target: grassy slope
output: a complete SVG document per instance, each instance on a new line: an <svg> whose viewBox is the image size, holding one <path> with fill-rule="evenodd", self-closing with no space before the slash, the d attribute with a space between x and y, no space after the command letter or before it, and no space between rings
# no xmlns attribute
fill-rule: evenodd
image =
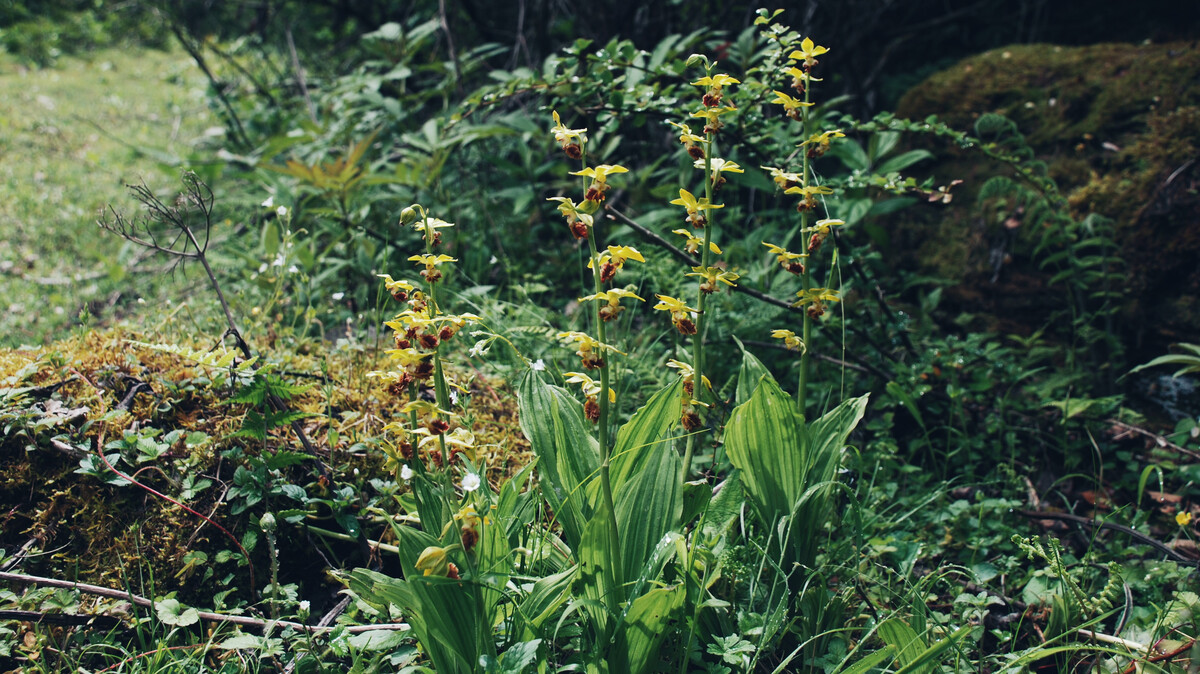
<svg viewBox="0 0 1200 674"><path fill-rule="evenodd" d="M133 292L152 301L170 277L139 273L137 284L126 278L123 265L140 253L95 226L98 215L108 204L129 213L134 205L123 184L142 181L155 190L168 188L177 180L178 166L213 120L205 105L203 76L182 53L111 48L93 53L87 58L62 58L53 69L27 70L0 53L0 243L0 346L45 342L76 320L85 304L94 312L134 299ZM161 267L164 261L152 258L141 263L142 270Z"/></svg>

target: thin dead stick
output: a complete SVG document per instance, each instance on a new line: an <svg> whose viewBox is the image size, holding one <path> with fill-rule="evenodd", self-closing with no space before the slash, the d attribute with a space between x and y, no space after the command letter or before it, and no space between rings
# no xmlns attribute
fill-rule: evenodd
<svg viewBox="0 0 1200 674"><path fill-rule="evenodd" d="M1180 446L1167 440L1164 436L1154 433L1146 429L1136 426L1114 419L1109 419L1108 422L1119 428L1125 433L1132 433L1148 437L1154 440L1159 447L1173 450L1195 459L1200 459L1200 453Z"/></svg>
<svg viewBox="0 0 1200 674"><path fill-rule="evenodd" d="M1184 556L1177 551L1157 540L1128 527L1108 522L1065 513L1019 510L1017 514L1032 519L1054 519L1082 524L1092 527L1113 530L1124 534L1163 553L1178 563L1196 565L1200 563Z"/></svg>
<svg viewBox="0 0 1200 674"><path fill-rule="evenodd" d="M315 124L318 122L314 105L311 99L307 85L304 71L299 61L291 29L289 27L285 32L287 42L292 62L300 88L308 110L311 121Z"/></svg>
<svg viewBox="0 0 1200 674"><path fill-rule="evenodd" d="M644 237L667 250L682 261L692 267L700 266L700 262L685 251L672 244L656 233L613 208L607 207L611 218L618 220L630 227ZM771 305L785 309L792 312L803 312L803 308L744 285L732 286L732 291L744 294ZM861 358L848 354L861 365L869 369L878 376L886 380L891 379L888 375ZM882 354L889 356L884 350L875 347Z"/></svg>
<svg viewBox="0 0 1200 674"><path fill-rule="evenodd" d="M5 572L0 572L0 581L70 589L93 595L128 601L141 607L153 609L155 605L152 600L129 592L105 587L51 578ZM320 625L308 625L292 621L273 621L243 616L228 615L204 611L198 611L199 618L206 621L227 623L248 627L264 628L275 627L289 627L298 631L317 633L332 631L336 626ZM346 628L348 633L360 633L378 630L395 631L409 630L408 623L386 623L384 624L350 626Z"/></svg>

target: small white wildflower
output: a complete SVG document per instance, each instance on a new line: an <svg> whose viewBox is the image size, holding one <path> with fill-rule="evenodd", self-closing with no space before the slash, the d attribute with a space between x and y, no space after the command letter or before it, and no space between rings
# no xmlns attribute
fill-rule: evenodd
<svg viewBox="0 0 1200 674"><path fill-rule="evenodd" d="M282 218L287 216L289 211L286 206L279 206L276 211L278 216Z"/></svg>
<svg viewBox="0 0 1200 674"><path fill-rule="evenodd" d="M331 298L335 301L339 301L344 298L345 294L344 292L339 292L332 294Z"/></svg>
<svg viewBox="0 0 1200 674"><path fill-rule="evenodd" d="M407 464L401 467L400 475L401 479L405 481L411 480L414 474L411 468Z"/></svg>
<svg viewBox="0 0 1200 674"><path fill-rule="evenodd" d="M299 268L295 265L290 265L287 270L287 273L292 274L300 273L299 272Z"/></svg>
<svg viewBox="0 0 1200 674"><path fill-rule="evenodd" d="M489 263L490 265L494 265L498 262L498 258L494 255L490 257Z"/></svg>
<svg viewBox="0 0 1200 674"><path fill-rule="evenodd" d="M261 205L265 208L269 209L274 207L273 196L269 196Z"/></svg>
<svg viewBox="0 0 1200 674"><path fill-rule="evenodd" d="M457 391L451 390L449 394L450 401L452 405L457 405L459 398Z"/></svg>
<svg viewBox="0 0 1200 674"><path fill-rule="evenodd" d="M281 267L285 264L285 259L282 253L279 253L273 261L272 266L277 267Z"/></svg>
<svg viewBox="0 0 1200 674"><path fill-rule="evenodd" d="M309 613L311 604L308 600L303 600L299 602L298 608L299 612L305 614Z"/></svg>
<svg viewBox="0 0 1200 674"><path fill-rule="evenodd" d="M481 485L481 481L479 475L475 473L468 473L462 478L461 487L465 492L472 492L477 490Z"/></svg>
<svg viewBox="0 0 1200 674"><path fill-rule="evenodd" d="M262 263L258 269L258 273L264 273L268 270L269 266L267 263Z"/></svg>
<svg viewBox="0 0 1200 674"><path fill-rule="evenodd" d="M531 368L535 371L543 371L547 368L542 358L540 358L531 364Z"/></svg>
<svg viewBox="0 0 1200 674"><path fill-rule="evenodd" d="M357 468L354 468L353 470L353 474L355 477L359 476L360 472L361 471Z"/></svg>
<svg viewBox="0 0 1200 674"><path fill-rule="evenodd" d="M140 297L137 299L137 303L140 304L146 304L146 302L144 298L142 297Z"/></svg>
<svg viewBox="0 0 1200 674"><path fill-rule="evenodd" d="M485 351L484 346L486 342L482 340L477 342L469 349L468 354L469 357L478 357L482 355Z"/></svg>

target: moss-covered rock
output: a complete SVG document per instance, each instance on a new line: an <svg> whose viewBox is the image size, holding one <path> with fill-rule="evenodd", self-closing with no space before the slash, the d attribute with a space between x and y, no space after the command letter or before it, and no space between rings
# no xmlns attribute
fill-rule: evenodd
<svg viewBox="0 0 1200 674"><path fill-rule="evenodd" d="M1196 298L1200 293L1200 165L1200 50L1187 43L1135 45L1105 44L1074 48L1040 45L1014 46L979 54L927 79L903 96L897 111L900 116L919 119L934 114L953 127L969 130L982 113L997 112L1015 121L1038 158L1046 162L1076 218L1093 212L1113 220L1115 241L1126 264L1129 299L1125 312L1126 342L1193 339L1200 329ZM1031 307L1045 306L1045 273L1040 271L1028 244L1034 232L1006 232L1002 222L989 222L975 205L974 192L998 167L982 165L972 153L943 150L934 172L940 178L967 178L962 198L938 220L906 224L897 235L917 246L923 268L962 282L951 296L998 312L1004 304ZM1048 314L1035 310L1004 317L1035 325Z"/></svg>

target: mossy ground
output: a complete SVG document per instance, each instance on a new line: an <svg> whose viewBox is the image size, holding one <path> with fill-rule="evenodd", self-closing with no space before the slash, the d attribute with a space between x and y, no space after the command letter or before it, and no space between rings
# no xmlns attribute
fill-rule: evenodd
<svg viewBox="0 0 1200 674"><path fill-rule="evenodd" d="M144 253L99 230L95 222L108 206L130 212L135 205L123 185L144 182L154 190L172 188L183 165L205 136L205 130L218 124L207 108L204 77L182 51L113 48L92 52L85 57L62 57L53 68L30 69L13 58L0 53L0 242L0 345L39 344L58 335L85 310L98 315L141 298L158 301L161 287L176 280L159 272L163 259L141 259Z"/></svg>
<svg viewBox="0 0 1200 674"><path fill-rule="evenodd" d="M40 553L21 562L21 571L71 579L149 592L145 584L153 577L159 592L182 587L181 597L202 596L241 585L223 577L231 573L245 581L246 568L216 561L221 550L234 550L233 543L213 527L174 504L137 487L106 484L101 476L78 473L98 442L120 438L123 432L151 429L202 432L208 439L192 447L181 441L156 460L119 466L145 485L181 501L181 482L189 477L212 479L214 486L185 501L191 508L209 515L240 538L250 529L266 504L233 516L227 495L238 467L282 449L302 451L294 433L284 428L271 433L267 442L229 436L239 428L248 406L227 404L233 391L211 383L214 374L180 356L130 345L131 340L155 342L162 336L134 333L120 327L66 339L38 349L0 350L0 520L0 536L9 554L27 542ZM367 371L388 367L385 355L328 345L277 351L270 358L289 381L315 384L291 403L295 409L313 414L302 423L320 458L330 469L329 481L319 480L311 462L286 467L276 479L303 486L311 497L329 496L331 489L351 488L356 509L377 505L394 512L394 503L380 495L380 487L398 479L384 469L384 455L378 448L385 424L398 416L405 400L394 397ZM468 411L489 479L499 480L532 460L517 424L514 398L501 382L467 370L457 377L467 383ZM283 583L320 578L326 568L312 547L320 544L330 560L358 554L353 543L323 543L298 524L280 526L280 549L293 563L285 564ZM205 552L215 573L196 575L184 558L194 550ZM366 517L369 537L386 541L392 534L380 517ZM134 397L128 412L112 414L137 381L150 388ZM263 544L252 553L261 586L269 568ZM337 531L338 525L318 506L306 522ZM19 397L4 397L12 388L36 387ZM303 507L284 498L268 507ZM224 458L239 447L243 457ZM300 351L321 352L322 357L300 355ZM62 445L79 448L69 454Z"/></svg>
<svg viewBox="0 0 1200 674"><path fill-rule="evenodd" d="M956 128L969 129L981 114L995 111L1013 119L1067 197L1076 216L1097 213L1113 221L1115 238L1128 269L1129 296L1141 298L1126 308L1127 319L1161 340L1193 339L1200 322L1195 299L1200 293L1200 208L1200 165L1200 52L1188 43L1162 44L1105 44L1074 48L1045 45L1012 46L971 57L916 86L901 100L897 114L917 119L933 114ZM985 295L1036 304L1037 297L1004 286L1009 280L1040 276L1032 265L1007 267L996 282L989 255L1006 244L1005 237L1030 237L1030 232L1005 233L999 224L985 221L974 205L974 191L993 170L971 156L946 152L932 170L940 179L967 178L959 200L939 220L900 227L899 240L919 247L914 256L928 270L966 283L956 290L968 302Z"/></svg>

